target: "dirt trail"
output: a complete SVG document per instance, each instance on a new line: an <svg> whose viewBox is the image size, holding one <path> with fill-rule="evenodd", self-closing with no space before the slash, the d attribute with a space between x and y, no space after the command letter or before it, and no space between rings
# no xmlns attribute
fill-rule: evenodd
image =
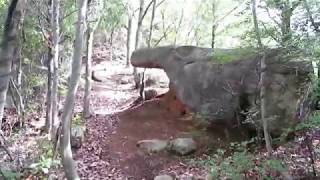
<svg viewBox="0 0 320 180"><path fill-rule="evenodd" d="M189 177L192 175L204 176L204 170L184 163L185 158L177 157L164 153L148 155L138 150L136 143L141 140L150 139L168 139L176 137L191 137L195 138L198 144L199 148L195 155L200 155L207 150L207 143L217 147L226 142L224 130L218 127L214 130L214 134L203 131L197 124L175 111L180 111L180 105L165 98L155 99L133 109L127 109L130 104L138 97L138 91L133 89L134 85L130 69L126 68L124 64L109 61L95 66L98 68L105 67L108 69L97 71L97 74L104 82L95 82L93 86L93 100L92 104L95 115L87 121L87 132L85 142L81 148L77 150L75 156L79 164L80 172L84 179L152 179L157 175L167 172L177 177Z"/></svg>

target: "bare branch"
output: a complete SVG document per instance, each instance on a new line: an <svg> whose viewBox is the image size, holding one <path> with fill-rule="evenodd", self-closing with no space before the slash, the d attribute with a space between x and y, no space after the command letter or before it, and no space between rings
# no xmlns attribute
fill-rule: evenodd
<svg viewBox="0 0 320 180"><path fill-rule="evenodd" d="M280 40L267 30L267 28L265 24L265 23L262 22L262 24L265 30L271 38L277 42L281 41Z"/></svg>
<svg viewBox="0 0 320 180"><path fill-rule="evenodd" d="M241 6L239 5L236 6L232 9L219 19L214 23L217 25L222 21L228 16L231 14Z"/></svg>
<svg viewBox="0 0 320 180"><path fill-rule="evenodd" d="M145 10L143 14L139 20L139 22L140 24L143 20L146 14L151 6L151 4L152 4L154 0L151 0Z"/></svg>
<svg viewBox="0 0 320 180"><path fill-rule="evenodd" d="M271 14L268 7L264 6L265 7L261 7L265 9L267 13L269 18L279 27L281 27L281 25Z"/></svg>
<svg viewBox="0 0 320 180"><path fill-rule="evenodd" d="M312 25L313 26L315 31L318 32L320 32L319 25L320 24L316 24L313 17L311 12L310 9L309 4L308 6L307 0L303 0L304 4L306 10Z"/></svg>
<svg viewBox="0 0 320 180"><path fill-rule="evenodd" d="M1 135L0 143L0 147L2 147L9 157L11 161L15 161L14 160L9 151L6 147L6 141L4 136L3 135L2 131L0 129L0 137Z"/></svg>
<svg viewBox="0 0 320 180"><path fill-rule="evenodd" d="M156 7L157 8L163 3L166 1L164 0L163 0L157 4Z"/></svg>
<svg viewBox="0 0 320 180"><path fill-rule="evenodd" d="M66 19L67 18L73 14L77 12L78 12L77 8L76 10L74 10L70 12L64 16L63 15L62 20Z"/></svg>
<svg viewBox="0 0 320 180"><path fill-rule="evenodd" d="M48 43L49 47L50 47L51 40L50 40L46 34L48 34L46 30L43 30L45 29L41 26L41 22L40 17L38 17L38 21L39 25L38 26L40 29L42 35L46 42Z"/></svg>

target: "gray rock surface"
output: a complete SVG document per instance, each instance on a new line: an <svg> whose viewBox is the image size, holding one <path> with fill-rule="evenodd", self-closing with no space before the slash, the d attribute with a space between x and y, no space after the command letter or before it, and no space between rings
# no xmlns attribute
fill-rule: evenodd
<svg viewBox="0 0 320 180"><path fill-rule="evenodd" d="M241 49L236 51L230 50L216 50L213 54L211 49L188 46L175 47L171 46L142 49L134 51L131 58L132 65L136 67L149 68L159 68L164 70L167 74L170 80L170 86L176 90L177 96L188 108L210 122L227 124L230 128L235 126L250 118L256 122L260 119L258 114L251 117L247 113L254 114L253 110L259 108L259 81L260 63L261 55L254 53L247 53L245 51L238 55L233 53L242 51ZM281 50L277 49L272 49L267 51L266 56L267 72L266 70L266 114L269 121L269 127L272 132L277 133L282 129L297 123L302 116L299 114L303 98L306 94L307 85L310 81L309 75L312 71L311 63L303 61L296 57L292 58L283 55ZM228 62L222 63L220 61L226 61L227 58Z"/></svg>
<svg viewBox="0 0 320 180"><path fill-rule="evenodd" d="M160 175L158 176L157 176L153 179L156 180L174 180L174 178L168 175Z"/></svg>
<svg viewBox="0 0 320 180"><path fill-rule="evenodd" d="M142 140L137 143L137 147L144 151L148 153L156 153L166 150L166 149L168 145L168 141L164 140L153 139L151 140Z"/></svg>
<svg viewBox="0 0 320 180"><path fill-rule="evenodd" d="M172 151L180 155L187 155L191 153L196 151L197 147L196 142L191 138L178 138L171 140L169 143L168 150Z"/></svg>
<svg viewBox="0 0 320 180"><path fill-rule="evenodd" d="M74 148L79 148L81 147L85 137L85 133L86 129L85 125L74 125L71 129L71 147Z"/></svg>

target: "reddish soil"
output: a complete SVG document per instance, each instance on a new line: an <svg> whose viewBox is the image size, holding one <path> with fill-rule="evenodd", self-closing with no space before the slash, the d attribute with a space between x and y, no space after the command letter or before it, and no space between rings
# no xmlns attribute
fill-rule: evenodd
<svg viewBox="0 0 320 180"><path fill-rule="evenodd" d="M146 103L142 106L136 108L128 112L124 112L119 115L120 120L119 125L115 134L111 136L109 143L111 150L119 154L121 166L123 167L125 173L138 179L146 178L151 179L159 173L159 171L177 160L165 154L159 154L147 155L137 149L136 144L138 141L146 139L169 139L175 137L191 136L188 133L193 129L192 122L182 122L162 105L160 100L154 100Z"/></svg>

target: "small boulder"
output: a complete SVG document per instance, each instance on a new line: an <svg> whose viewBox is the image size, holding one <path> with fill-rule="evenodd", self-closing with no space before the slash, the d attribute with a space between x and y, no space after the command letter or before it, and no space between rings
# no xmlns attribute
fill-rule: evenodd
<svg viewBox="0 0 320 180"><path fill-rule="evenodd" d="M174 178L168 175L160 175L158 176L157 176L153 179L156 180L174 180Z"/></svg>
<svg viewBox="0 0 320 180"><path fill-rule="evenodd" d="M81 147L85 137L85 133L86 129L84 125L76 125L71 128L71 147L74 148L79 148Z"/></svg>
<svg viewBox="0 0 320 180"><path fill-rule="evenodd" d="M195 151L197 147L195 141L191 138L178 138L171 140L169 143L168 150L171 151L172 151L180 155L187 155Z"/></svg>
<svg viewBox="0 0 320 180"><path fill-rule="evenodd" d="M168 145L168 141L164 140L153 139L151 140L144 140L140 141L137 143L137 147L149 153L155 153L163 151L167 148Z"/></svg>

